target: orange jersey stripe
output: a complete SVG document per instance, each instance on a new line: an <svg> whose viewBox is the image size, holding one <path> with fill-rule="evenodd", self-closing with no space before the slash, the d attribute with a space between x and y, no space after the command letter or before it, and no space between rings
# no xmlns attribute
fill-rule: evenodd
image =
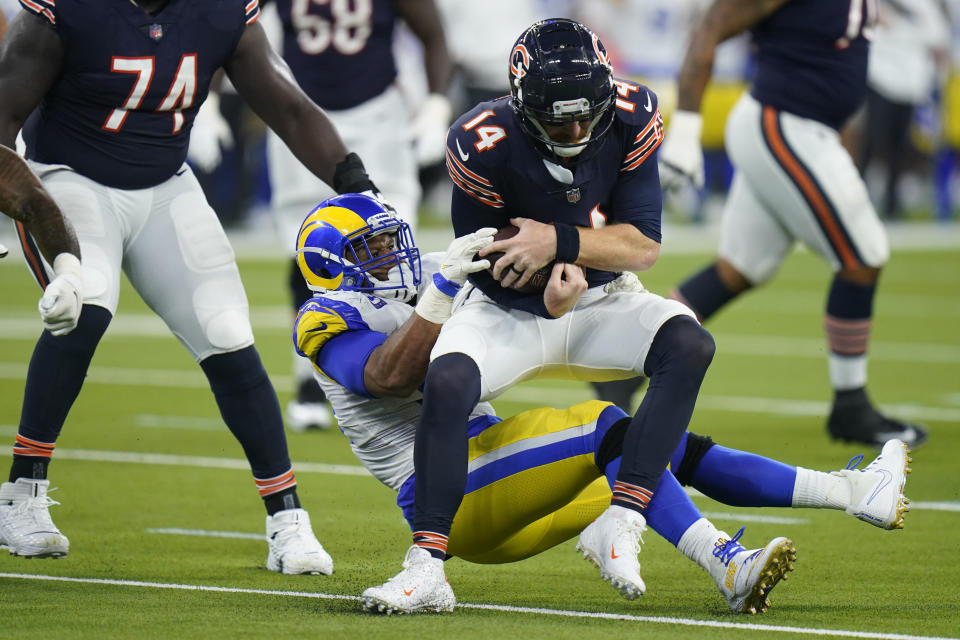
<svg viewBox="0 0 960 640"><path fill-rule="evenodd" d="M858 268L861 264L854 250L848 242L831 208L811 176L792 153L781 136L778 127L778 112L770 106L763 106L762 127L772 152L779 163L799 188L804 198L819 220L831 244L846 268Z"/></svg>
<svg viewBox="0 0 960 640"><path fill-rule="evenodd" d="M35 253L33 244L30 241L24 225L18 221L15 224L19 240L24 256L28 263L28 266L41 288L45 289L49 282L39 254Z"/></svg>

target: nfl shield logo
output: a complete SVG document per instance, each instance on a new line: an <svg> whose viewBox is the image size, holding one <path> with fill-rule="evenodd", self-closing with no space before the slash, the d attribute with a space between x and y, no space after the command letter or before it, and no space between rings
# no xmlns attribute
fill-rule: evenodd
<svg viewBox="0 0 960 640"><path fill-rule="evenodd" d="M566 198L569 203L576 203L580 200L581 196L579 188L573 188L566 191Z"/></svg>
<svg viewBox="0 0 960 640"><path fill-rule="evenodd" d="M149 27L149 37L155 41L159 41L163 36L163 29L162 25L158 24L151 24Z"/></svg>

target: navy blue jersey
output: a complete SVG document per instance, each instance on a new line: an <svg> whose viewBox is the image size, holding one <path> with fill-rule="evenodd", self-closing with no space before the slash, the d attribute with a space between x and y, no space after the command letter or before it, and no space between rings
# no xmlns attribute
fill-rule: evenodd
<svg viewBox="0 0 960 640"><path fill-rule="evenodd" d="M617 80L618 93L613 124L605 136L587 147L582 156L565 167L547 161L522 128L508 97L481 103L455 121L448 132L446 158L448 172L456 187L452 200L452 219L455 235L461 236L483 227L501 228L508 225L511 217L526 217L546 223L559 222L583 227L596 228L615 223L631 223L650 239L660 242L662 198L655 152L663 137L663 126L656 95L645 86ZM541 294L523 294L501 287L489 273L483 271L470 276L472 282L498 303L539 313L543 310ZM601 285L614 279L617 274L587 268L589 286Z"/></svg>
<svg viewBox="0 0 960 640"><path fill-rule="evenodd" d="M756 74L751 93L759 102L799 116L813 119L838 129L857 110L865 95L869 43L867 38L876 20L876 6L874 0L792 0L754 27L752 31L757 50Z"/></svg>
<svg viewBox="0 0 960 640"><path fill-rule="evenodd" d="M150 15L130 2L91 0L20 0L24 9L47 19L56 30L63 45L62 72L24 127L28 158L47 163L68 165L79 173L104 185L126 189L147 188L164 182L182 166L186 156L193 119L208 90L212 74L229 60L246 26L259 18L258 0L170 0L159 12Z"/></svg>
<svg viewBox="0 0 960 640"><path fill-rule="evenodd" d="M298 83L314 102L326 109L339 110L350 108L381 94L395 80L397 73L392 47L396 12L394 0L355 0L351 2L310 2L306 0L277 0L277 8L283 24L283 55Z"/></svg>

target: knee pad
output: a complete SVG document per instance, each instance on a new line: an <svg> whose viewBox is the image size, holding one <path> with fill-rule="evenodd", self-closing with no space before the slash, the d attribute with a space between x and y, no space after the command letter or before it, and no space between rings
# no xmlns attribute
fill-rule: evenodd
<svg viewBox="0 0 960 640"><path fill-rule="evenodd" d="M709 436L703 436L688 432L685 450L680 463L676 469L673 469L673 473L677 480L681 485L686 486L692 482L693 476L700 461L708 451L715 444Z"/></svg>

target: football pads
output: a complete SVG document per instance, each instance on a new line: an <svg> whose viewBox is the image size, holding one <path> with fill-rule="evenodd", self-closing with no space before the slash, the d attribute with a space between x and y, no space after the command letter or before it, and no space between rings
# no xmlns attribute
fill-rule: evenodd
<svg viewBox="0 0 960 640"><path fill-rule="evenodd" d="M325 200L306 216L299 230L296 242L296 260L307 285L312 291L343 290L359 291L392 299L409 299L408 292L416 293L421 277L420 253L415 245L410 227L377 198L365 194L347 193ZM383 234L391 234L395 240L393 250L374 255L367 242ZM391 266L388 278L378 279L370 271L387 265Z"/></svg>

